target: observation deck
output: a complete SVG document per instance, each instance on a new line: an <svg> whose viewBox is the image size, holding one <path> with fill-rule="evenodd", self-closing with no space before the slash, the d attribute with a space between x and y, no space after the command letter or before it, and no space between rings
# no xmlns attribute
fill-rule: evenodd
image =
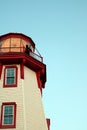
<svg viewBox="0 0 87 130"><path fill-rule="evenodd" d="M16 54L21 55L19 54L24 54L28 56L30 56L35 59L43 63L43 57L33 52L32 52L30 48L22 47L0 47L0 55L12 54Z"/></svg>

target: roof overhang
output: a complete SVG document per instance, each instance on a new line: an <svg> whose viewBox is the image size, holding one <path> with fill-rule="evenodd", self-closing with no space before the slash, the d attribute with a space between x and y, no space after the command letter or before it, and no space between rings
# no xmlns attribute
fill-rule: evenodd
<svg viewBox="0 0 87 130"><path fill-rule="evenodd" d="M4 53L0 54L0 63L4 65L7 65L10 64L8 65L13 64L25 64L23 65L31 69L36 72L40 72L43 83L43 87L44 89L44 85L46 81L46 65L39 61L30 56L29 56L24 53L11 52L9 53Z"/></svg>

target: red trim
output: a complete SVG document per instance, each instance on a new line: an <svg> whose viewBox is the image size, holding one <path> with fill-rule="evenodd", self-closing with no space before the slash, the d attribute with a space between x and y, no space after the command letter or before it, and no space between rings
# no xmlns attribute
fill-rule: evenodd
<svg viewBox="0 0 87 130"><path fill-rule="evenodd" d="M5 129L3 128L8 128L6 129L11 128L16 128L16 116L17 106L15 102L4 102L6 103L2 103L1 112L1 117L0 128ZM13 125L4 125L2 124L3 118L3 114L4 106L6 106L7 105L13 105L14 107L14 121Z"/></svg>
<svg viewBox="0 0 87 130"><path fill-rule="evenodd" d="M4 78L3 87L7 88L8 87L17 87L17 83L18 75L18 70L17 66L5 66L4 73ZM6 74L6 69L8 69L9 68L15 68L16 70L16 76L15 74L16 78L15 84L9 85L5 84Z"/></svg>
<svg viewBox="0 0 87 130"><path fill-rule="evenodd" d="M9 38L20 38L27 41L35 48L35 44L31 38L21 33L10 33L0 36L0 40L5 40Z"/></svg>
<svg viewBox="0 0 87 130"><path fill-rule="evenodd" d="M24 65L22 64L20 64L20 73L21 79L24 79Z"/></svg>
<svg viewBox="0 0 87 130"><path fill-rule="evenodd" d="M1 78L3 66L0 62L0 80Z"/></svg>
<svg viewBox="0 0 87 130"><path fill-rule="evenodd" d="M41 74L40 76L40 71L38 72L36 72L37 81L38 85L39 90L40 89L42 95L42 84L40 78Z"/></svg>
<svg viewBox="0 0 87 130"><path fill-rule="evenodd" d="M47 125L48 126L48 130L50 130L50 119L46 119Z"/></svg>

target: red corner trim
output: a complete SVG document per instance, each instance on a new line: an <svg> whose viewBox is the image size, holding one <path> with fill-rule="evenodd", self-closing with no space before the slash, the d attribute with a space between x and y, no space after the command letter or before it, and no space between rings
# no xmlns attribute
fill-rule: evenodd
<svg viewBox="0 0 87 130"><path fill-rule="evenodd" d="M1 78L3 66L0 62L0 80Z"/></svg>
<svg viewBox="0 0 87 130"><path fill-rule="evenodd" d="M24 66L21 62L20 67L20 75L21 79L24 79Z"/></svg>
<svg viewBox="0 0 87 130"><path fill-rule="evenodd" d="M37 81L38 85L39 90L40 89L42 95L42 83L40 79L40 72L36 72Z"/></svg>
<svg viewBox="0 0 87 130"><path fill-rule="evenodd" d="M2 103L1 111L1 115L0 128L4 129L8 128L6 129L11 128L16 128L16 117L17 105L15 102L4 102L6 103ZM13 125L4 125L2 124L3 116L3 109L4 105L14 105L14 121Z"/></svg>
<svg viewBox="0 0 87 130"><path fill-rule="evenodd" d="M50 130L50 119L46 119L47 125L48 126L48 130Z"/></svg>

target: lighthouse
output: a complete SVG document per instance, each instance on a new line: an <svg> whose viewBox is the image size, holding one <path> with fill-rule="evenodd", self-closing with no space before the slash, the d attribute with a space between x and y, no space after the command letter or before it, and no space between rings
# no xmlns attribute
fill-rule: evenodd
<svg viewBox="0 0 87 130"><path fill-rule="evenodd" d="M39 53L35 51L36 47L34 42L30 37L20 33L9 33L0 36L0 129L7 130L34 130L50 130L50 119L46 118L42 101L42 91L44 87L45 89L46 75L46 66L43 62L43 58Z"/></svg>

